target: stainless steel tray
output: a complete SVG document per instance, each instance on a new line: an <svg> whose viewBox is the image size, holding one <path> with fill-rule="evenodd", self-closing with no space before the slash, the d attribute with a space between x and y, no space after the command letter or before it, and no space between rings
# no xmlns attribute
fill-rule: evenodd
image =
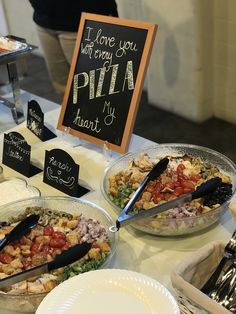
<svg viewBox="0 0 236 314"><path fill-rule="evenodd" d="M19 41L10 36L0 36L0 60L10 57L14 57L17 56L17 55L32 49L32 47L27 44L27 43Z"/></svg>

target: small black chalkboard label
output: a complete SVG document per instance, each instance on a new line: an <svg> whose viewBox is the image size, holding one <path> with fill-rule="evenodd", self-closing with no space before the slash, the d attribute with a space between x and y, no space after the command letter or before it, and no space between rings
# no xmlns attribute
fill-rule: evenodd
<svg viewBox="0 0 236 314"><path fill-rule="evenodd" d="M89 191L87 188L83 187L78 184L79 172L79 165L75 163L72 157L68 153L63 150L59 149L54 149L50 151L46 151L45 156L44 171L43 182L44 182L68 195L76 197L80 197L85 194Z"/></svg>
<svg viewBox="0 0 236 314"><path fill-rule="evenodd" d="M33 100L32 100L28 102L27 122L27 128L33 133L42 141L46 141L48 140L56 137L56 135L44 125L44 114L42 111L40 106L37 101Z"/></svg>
<svg viewBox="0 0 236 314"><path fill-rule="evenodd" d="M41 172L41 170L35 166L30 163L31 147L20 133L16 132L11 132L7 134L4 134L3 155L2 162L6 165L25 176L30 177L40 172Z"/></svg>
<svg viewBox="0 0 236 314"><path fill-rule="evenodd" d="M81 16L80 24L74 54L58 124L58 128L63 131L68 127L71 134L83 138L96 144L103 145L108 142L111 149L122 153L127 151L137 112L143 84L157 27L153 24L127 20L106 16L84 13Z"/></svg>

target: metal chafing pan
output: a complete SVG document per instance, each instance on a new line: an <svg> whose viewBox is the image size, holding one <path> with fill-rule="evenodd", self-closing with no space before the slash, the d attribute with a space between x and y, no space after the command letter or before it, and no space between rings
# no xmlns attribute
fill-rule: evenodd
<svg viewBox="0 0 236 314"><path fill-rule="evenodd" d="M21 39L13 36L0 36L0 61L9 57L15 57L19 55L20 54L27 52L33 48Z"/></svg>

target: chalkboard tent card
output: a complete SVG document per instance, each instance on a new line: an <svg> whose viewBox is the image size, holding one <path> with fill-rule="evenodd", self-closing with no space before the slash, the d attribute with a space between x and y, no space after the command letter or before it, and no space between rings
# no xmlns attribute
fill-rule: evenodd
<svg viewBox="0 0 236 314"><path fill-rule="evenodd" d="M39 104L36 100L32 100L28 102L27 119L27 128L34 134L42 141L46 141L56 137L56 135L49 129L44 125L44 114Z"/></svg>
<svg viewBox="0 0 236 314"><path fill-rule="evenodd" d="M84 187L79 184L79 166L67 152L61 149L53 149L49 151L46 150L45 156L44 169L43 182L59 190L68 195L76 197L80 197L84 195L90 191L90 190Z"/></svg>
<svg viewBox="0 0 236 314"><path fill-rule="evenodd" d="M68 130L71 135L79 137L99 145L104 145L104 143L108 143L110 149L121 153L127 152L134 125L146 72L157 28L156 24L152 24L117 18L86 13L82 13L73 58L60 114L57 128L62 131Z"/></svg>
<svg viewBox="0 0 236 314"><path fill-rule="evenodd" d="M31 177L41 172L42 170L30 163L31 147L20 133L16 132L10 132L4 134L3 152L2 159L3 164L4 164L27 177Z"/></svg>

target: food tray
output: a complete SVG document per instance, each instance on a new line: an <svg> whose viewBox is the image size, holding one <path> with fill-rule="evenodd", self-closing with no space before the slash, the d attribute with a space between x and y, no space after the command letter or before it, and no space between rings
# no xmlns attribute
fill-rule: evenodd
<svg viewBox="0 0 236 314"><path fill-rule="evenodd" d="M0 36L0 61L4 56L4 58L8 56L18 55L18 54L28 50L32 48L28 45L29 44L17 40L13 38L9 37Z"/></svg>
<svg viewBox="0 0 236 314"><path fill-rule="evenodd" d="M192 255L178 265L171 274L171 279L172 285L175 290L179 307L180 307L181 313L186 314L194 313L199 314L217 313L218 314L228 314L232 313L200 291L200 290L216 268L223 256L224 250L226 243L222 241L214 241L198 250Z"/></svg>

